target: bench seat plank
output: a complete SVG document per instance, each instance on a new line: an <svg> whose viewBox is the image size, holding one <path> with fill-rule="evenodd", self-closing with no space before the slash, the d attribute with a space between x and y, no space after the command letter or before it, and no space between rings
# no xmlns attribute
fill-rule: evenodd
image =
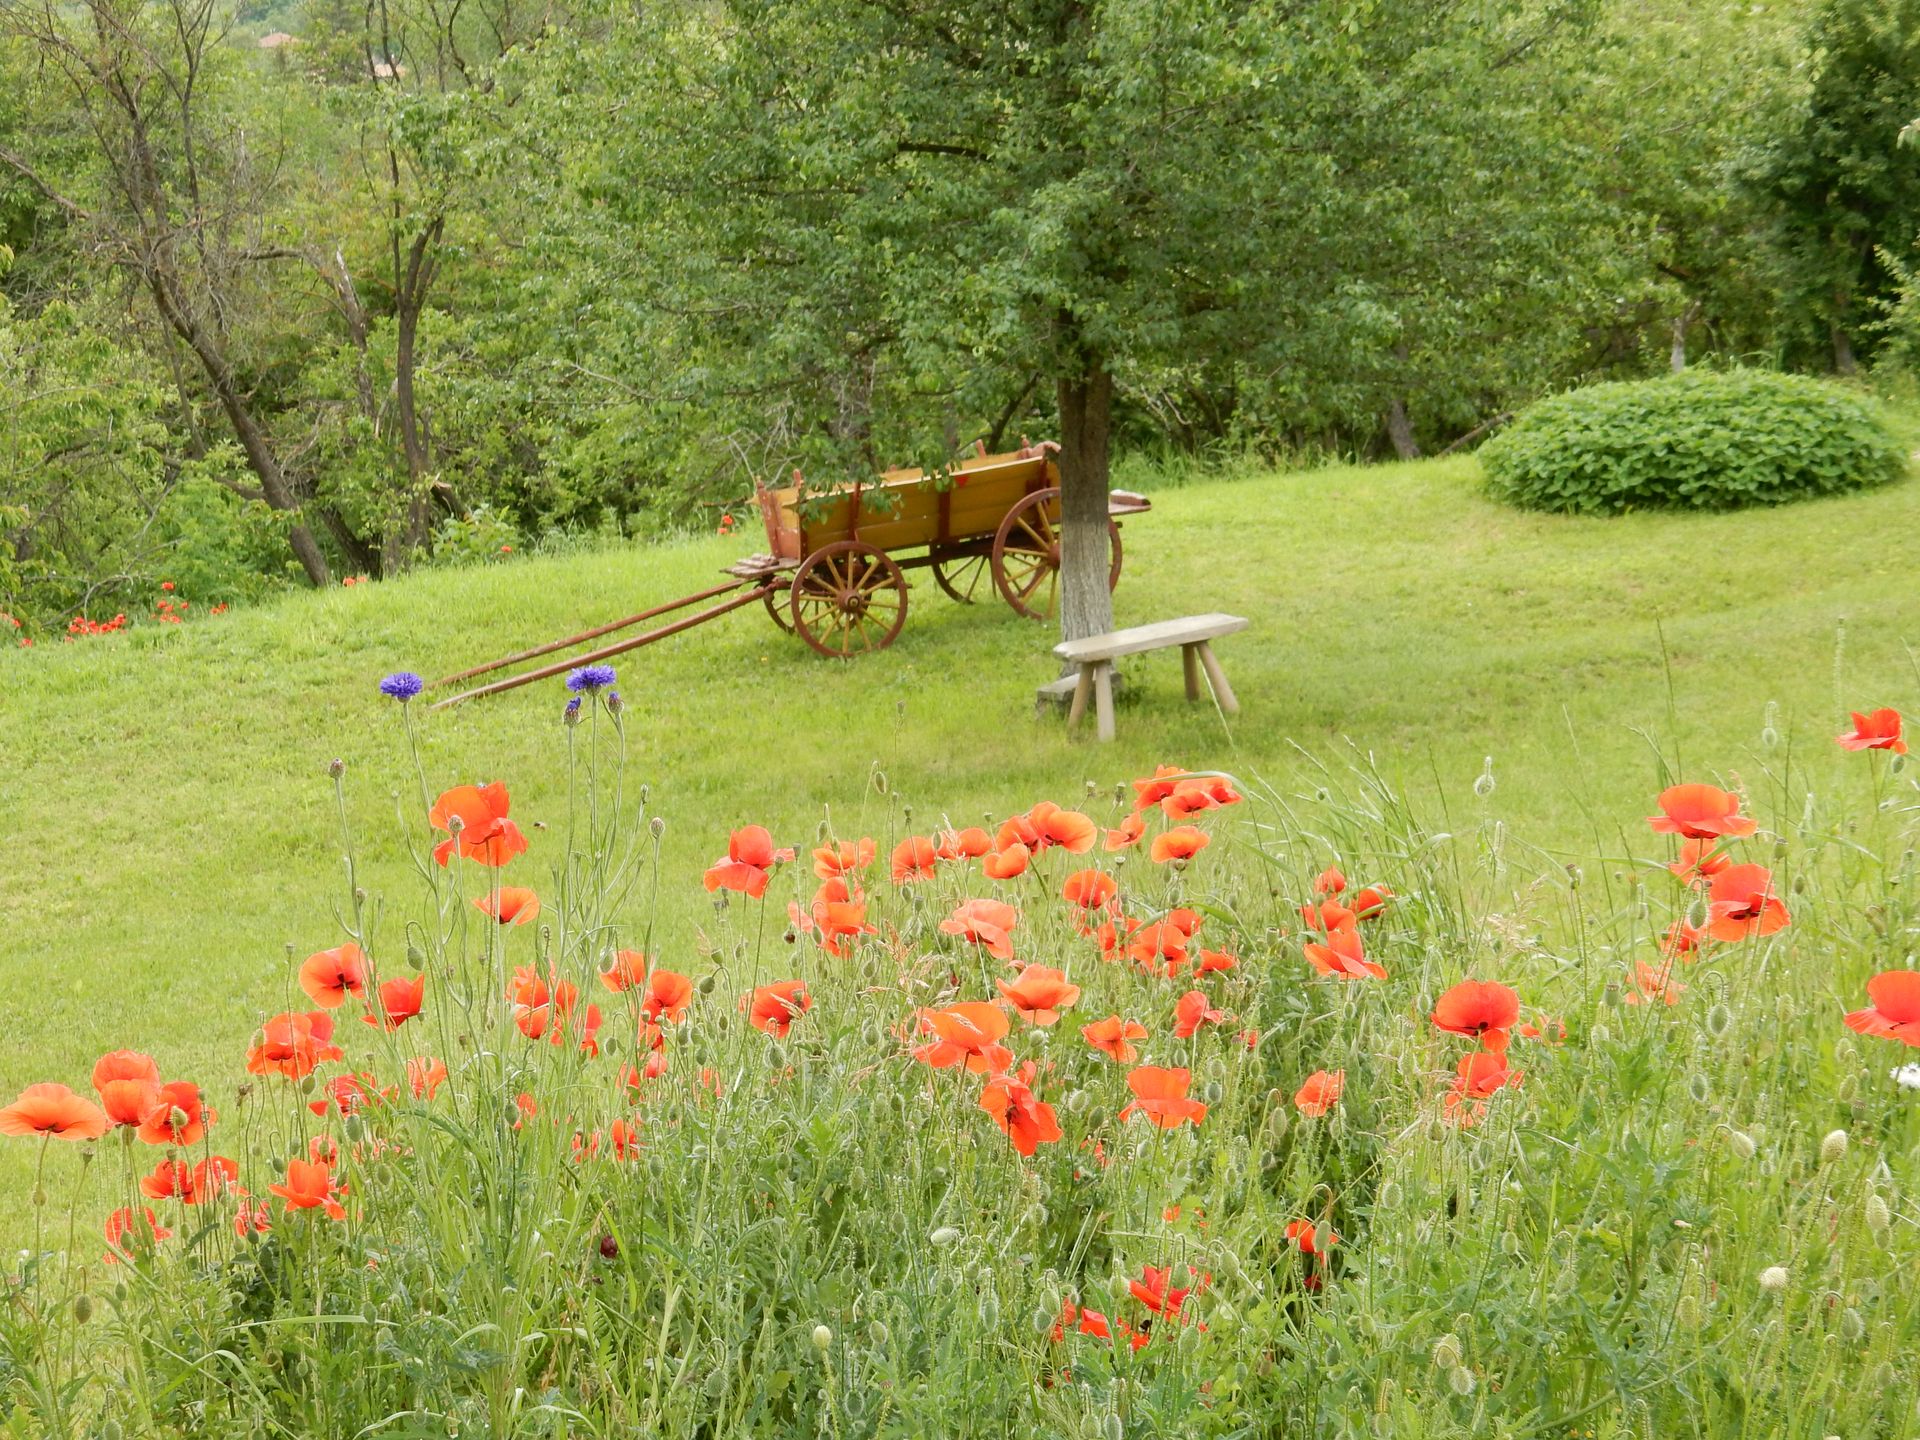
<svg viewBox="0 0 1920 1440"><path fill-rule="evenodd" d="M1062 643L1054 647L1054 653L1064 661L1083 664L1182 645L1193 645L1243 630L1250 624L1246 618L1220 613L1213 613L1154 623Z"/></svg>

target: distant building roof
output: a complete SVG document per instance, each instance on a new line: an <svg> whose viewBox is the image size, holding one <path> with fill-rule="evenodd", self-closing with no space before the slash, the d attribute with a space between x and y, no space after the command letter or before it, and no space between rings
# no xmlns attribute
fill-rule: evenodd
<svg viewBox="0 0 1920 1440"><path fill-rule="evenodd" d="M407 72L404 64L391 64L385 61L376 61L373 65L373 74L375 78L383 79L403 78Z"/></svg>
<svg viewBox="0 0 1920 1440"><path fill-rule="evenodd" d="M298 43L297 37L287 33L276 31L260 37L257 43L259 48L267 50L274 50L293 45Z"/></svg>

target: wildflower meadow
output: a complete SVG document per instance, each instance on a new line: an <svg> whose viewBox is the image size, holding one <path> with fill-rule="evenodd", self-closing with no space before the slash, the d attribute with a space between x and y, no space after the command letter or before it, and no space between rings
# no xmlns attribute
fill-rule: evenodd
<svg viewBox="0 0 1920 1440"><path fill-rule="evenodd" d="M1920 1424L1915 1204L1920 974L1913 966L1914 784L1897 711L1856 713L1834 741L1785 747L1739 774L1698 756L1616 821L1617 850L1564 864L1493 819L1445 829L1364 764L1297 791L1184 757L1114 786L1035 796L1019 814L953 815L875 771L798 835L735 817L659 814L635 764L616 672L595 665L555 685L552 766L565 775L564 807L536 825L514 809L515 776L432 776L415 744L396 813L359 814L334 761L341 890L280 965L283 1007L227 1040L224 1070L181 1076L125 1033L83 1074L48 1074L0 1110L0 1133L35 1156L32 1229L0 1314L9 1435L168 1436L1910 1436ZM403 893L363 886L355 858L372 826L403 833L416 879ZM421 732L416 675L378 683L409 742ZM662 885L662 857L678 847L708 862L699 887ZM663 948L667 917L692 913L696 943Z"/></svg>

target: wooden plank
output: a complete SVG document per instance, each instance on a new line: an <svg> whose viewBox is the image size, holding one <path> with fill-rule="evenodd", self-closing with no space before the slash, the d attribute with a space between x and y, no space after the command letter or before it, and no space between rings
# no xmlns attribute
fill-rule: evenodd
<svg viewBox="0 0 1920 1440"><path fill-rule="evenodd" d="M1181 646L1186 696L1189 702L1197 701L1200 697L1200 667L1197 652L1198 647L1194 643Z"/></svg>
<svg viewBox="0 0 1920 1440"><path fill-rule="evenodd" d="M1067 726L1070 731L1077 725L1084 715L1090 690L1092 685L1092 666L1081 666L1078 672L1067 718Z"/></svg>
<svg viewBox="0 0 1920 1440"><path fill-rule="evenodd" d="M1097 718L1097 733L1099 741L1108 742L1114 740L1116 735L1113 703L1111 662L1102 660L1092 666Z"/></svg>
<svg viewBox="0 0 1920 1440"><path fill-rule="evenodd" d="M1238 714L1237 699L1209 645L1203 642L1197 646L1201 663L1212 687L1215 699L1222 711L1228 714Z"/></svg>
<svg viewBox="0 0 1920 1440"><path fill-rule="evenodd" d="M1054 653L1063 660L1078 663L1115 658L1180 645L1197 644L1243 630L1251 623L1245 618L1219 612L1169 620L1063 643L1054 647Z"/></svg>

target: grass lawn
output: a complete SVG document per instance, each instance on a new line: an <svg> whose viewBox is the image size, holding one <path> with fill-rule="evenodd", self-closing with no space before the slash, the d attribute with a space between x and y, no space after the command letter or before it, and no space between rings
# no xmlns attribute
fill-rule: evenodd
<svg viewBox="0 0 1920 1440"><path fill-rule="evenodd" d="M1115 744L1101 747L1033 714L1032 689L1052 675L1048 633L993 602L966 609L942 597L922 572L897 645L859 664L827 664L752 608L619 661L630 751L669 827L666 878L690 881L747 820L804 841L828 805L847 834L881 812L868 778L877 766L899 798L945 804L959 825L1048 794L1067 802L1171 760L1311 787L1317 765L1347 766L1354 746L1411 793L1507 819L1513 834L1560 854L1613 853L1661 780L1653 743L1700 775L1750 764L1770 705L1782 739L1825 742L1851 706L1920 707L1912 644L1920 638L1920 485L1767 513L1581 520L1515 514L1481 499L1472 460L1245 477L1159 493L1153 513L1128 523L1119 624L1215 608L1251 616L1253 628L1218 647L1244 708L1233 722L1183 702L1177 654L1132 664ZM340 850L326 762L345 759L370 889L401 881L405 859L388 794L412 789L399 722L373 682L402 666L435 676L707 585L751 536L417 575L176 627L0 655L0 811L8 818L0 929L12 983L0 997L0 1092L48 1075L79 1077L101 1049L142 1038L170 1071L212 1067L285 991L284 952L332 945ZM545 819L562 783L556 737L564 692L556 680L421 719L424 753L434 783L508 778L518 817ZM1497 784L1490 798L1471 793L1487 756ZM695 914L664 950L687 943Z"/></svg>

